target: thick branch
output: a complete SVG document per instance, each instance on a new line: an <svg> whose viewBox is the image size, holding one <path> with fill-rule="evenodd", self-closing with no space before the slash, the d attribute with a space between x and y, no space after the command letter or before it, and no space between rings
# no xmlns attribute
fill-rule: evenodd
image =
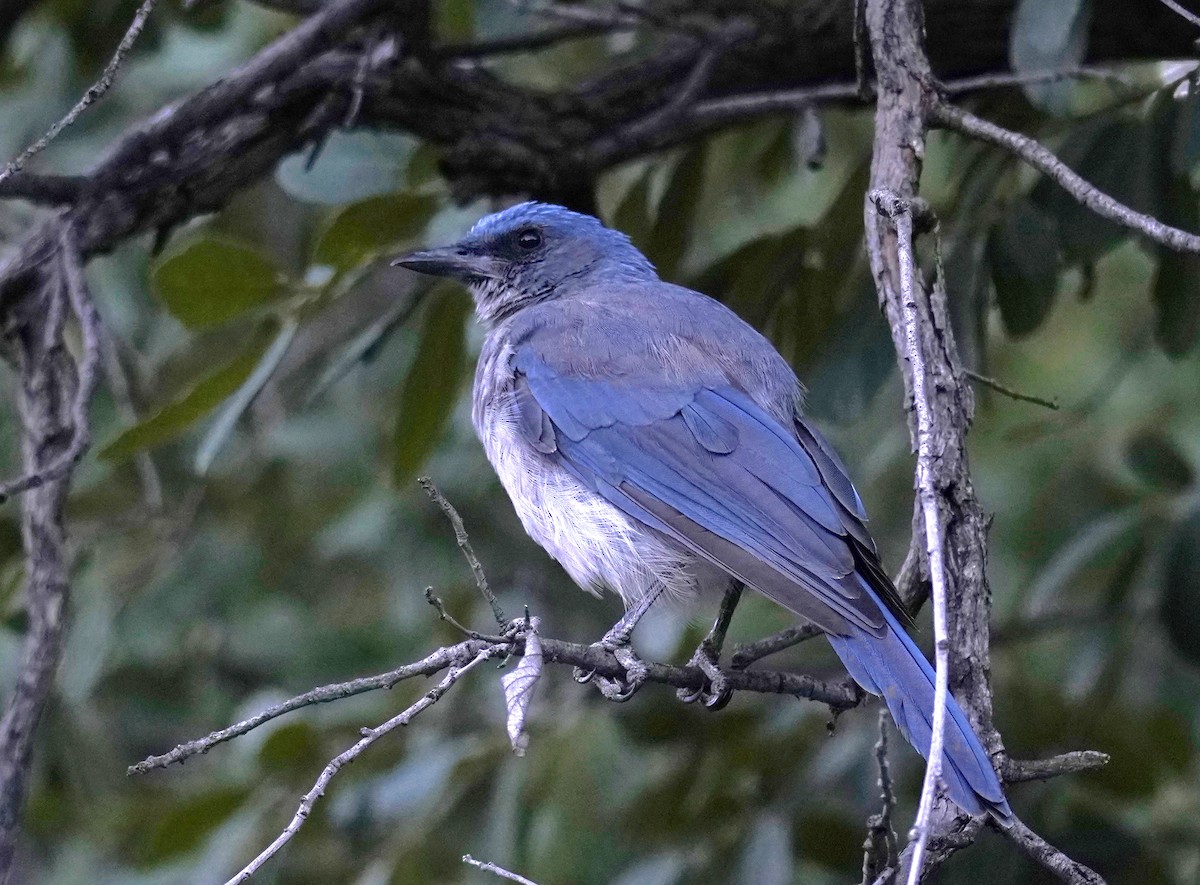
<svg viewBox="0 0 1200 885"><path fill-rule="evenodd" d="M62 654L65 633L69 572L63 516L70 468L30 491L22 500L21 530L26 562L24 592L28 621L19 675L0 724L0 882L6 881L11 870L34 744L34 735ZM66 310L66 296L60 291L49 299L58 305L59 319L35 325L25 325L17 330L12 343L18 355L20 378L19 400L22 425L22 463L27 476L39 475L60 460L74 435L71 414L76 384L74 368L62 342L61 312ZM53 277L47 285L60 285Z"/></svg>

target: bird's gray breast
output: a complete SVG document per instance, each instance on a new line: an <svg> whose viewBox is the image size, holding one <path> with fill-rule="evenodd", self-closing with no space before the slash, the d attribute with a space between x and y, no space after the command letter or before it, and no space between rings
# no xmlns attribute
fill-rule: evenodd
<svg viewBox="0 0 1200 885"><path fill-rule="evenodd" d="M619 594L629 608L658 582L673 596L689 597L714 579L711 568L649 529L630 519L570 474L554 454L538 451L522 428L516 404L513 350L502 327L489 334L479 360L474 383L472 416L475 430L527 533L562 565L576 583L594 593L606 587Z"/></svg>

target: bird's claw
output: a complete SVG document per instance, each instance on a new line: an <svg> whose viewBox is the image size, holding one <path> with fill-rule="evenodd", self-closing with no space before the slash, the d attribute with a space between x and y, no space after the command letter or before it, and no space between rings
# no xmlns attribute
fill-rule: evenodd
<svg viewBox="0 0 1200 885"><path fill-rule="evenodd" d="M595 680L599 692L606 698L615 702L624 702L630 699L646 681L649 672L645 664L640 660L630 647L628 637L619 637L607 636L593 646L612 654L625 671L624 677L612 678L598 675L595 671L576 667L573 672L573 678L581 685Z"/></svg>
<svg viewBox="0 0 1200 885"><path fill-rule="evenodd" d="M687 666L699 668L707 677L705 683L696 689L684 688L677 689L677 697L684 703L693 703L700 701L707 710L716 711L723 709L731 700L733 692L728 679L718 666L715 652L711 649L706 641L700 644Z"/></svg>

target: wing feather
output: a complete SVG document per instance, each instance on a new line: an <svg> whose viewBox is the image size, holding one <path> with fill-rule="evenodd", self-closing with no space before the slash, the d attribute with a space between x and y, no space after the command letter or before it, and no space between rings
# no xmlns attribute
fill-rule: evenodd
<svg viewBox="0 0 1200 885"><path fill-rule="evenodd" d="M621 379L562 377L530 348L520 348L515 357L521 428L532 443L628 516L664 534L830 632L845 633L853 626L876 635L887 629L878 604L858 576L863 549L860 535L871 541L857 516L863 507L831 449L816 437L794 435L733 387L685 389L655 385L640 388ZM528 414L534 402L546 420Z"/></svg>

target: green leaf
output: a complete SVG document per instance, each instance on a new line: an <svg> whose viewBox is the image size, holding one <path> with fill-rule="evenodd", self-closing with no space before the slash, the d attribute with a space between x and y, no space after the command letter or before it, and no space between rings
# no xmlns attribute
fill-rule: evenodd
<svg viewBox="0 0 1200 885"><path fill-rule="evenodd" d="M820 351L806 375L811 389L807 401L810 414L845 424L857 420L868 407L879 388L895 371L895 352L890 330L879 309L870 275L860 267L847 282L847 291L855 297L850 309L839 318L826 341L821 343Z"/></svg>
<svg viewBox="0 0 1200 885"><path fill-rule="evenodd" d="M972 232L967 231L952 239L944 264L944 285L948 294L947 303L955 338L965 365L976 367L986 365L987 327L990 305L989 269L984 246Z"/></svg>
<svg viewBox="0 0 1200 885"><path fill-rule="evenodd" d="M1053 226L1045 216L1030 204L1021 201L993 227L988 240L988 256L1001 317L1009 334L1018 337L1031 333L1040 325L1049 312L1058 283L1058 261Z"/></svg>
<svg viewBox="0 0 1200 885"><path fill-rule="evenodd" d="M470 309L469 302L456 287L444 286L430 295L417 353L402 387L394 437L393 478L399 487L414 475L438 441L455 405L466 367L465 328Z"/></svg>
<svg viewBox="0 0 1200 885"><path fill-rule="evenodd" d="M436 20L436 30L440 38L445 42L469 42L474 35L475 29L475 20L474 0L444 0L432 6Z"/></svg>
<svg viewBox="0 0 1200 885"><path fill-rule="evenodd" d="M171 807L165 813L151 817L147 822L149 826L148 838L138 846L139 860L147 864L157 863L186 853L197 847L227 819L243 805L250 791L242 785L218 788Z"/></svg>
<svg viewBox="0 0 1200 885"><path fill-rule="evenodd" d="M359 364L368 362L376 355L391 336L412 314L422 299L423 292L415 291L407 297L397 299L382 315L356 336L335 356L328 362L306 398L306 404L311 404Z"/></svg>
<svg viewBox="0 0 1200 885"><path fill-rule="evenodd" d="M300 778L310 778L312 769L321 767L323 754L321 739L313 725L307 722L294 722L276 728L263 743L258 752L259 763L264 770L289 779L300 772Z"/></svg>
<svg viewBox="0 0 1200 885"><path fill-rule="evenodd" d="M1191 117L1197 114L1196 99L1190 96L1178 101L1164 90L1154 101L1148 123L1160 146L1155 167L1162 221L1183 230L1194 231L1200 228L1200 196L1187 173L1188 159L1179 157L1179 133L1184 121L1192 128ZM1200 338L1200 256L1178 252L1165 246L1157 246L1159 260L1152 286L1152 300L1155 307L1155 340L1169 356L1180 357L1190 352Z"/></svg>
<svg viewBox="0 0 1200 885"><path fill-rule="evenodd" d="M1179 176L1189 176L1200 159L1200 87L1194 78L1188 82L1187 93L1176 100L1172 97L1173 87L1163 90L1164 96L1170 100L1176 101L1175 112L1171 116L1170 149L1170 168L1173 174Z"/></svg>
<svg viewBox="0 0 1200 885"><path fill-rule="evenodd" d="M1200 340L1200 256L1180 253L1163 247L1159 251L1159 262L1153 282L1152 297L1155 308L1154 339L1170 357L1181 357L1190 352Z"/></svg>
<svg viewBox="0 0 1200 885"><path fill-rule="evenodd" d="M1200 507L1197 507L1175 527L1167 543L1161 619L1169 639L1178 652L1193 664L1200 665Z"/></svg>
<svg viewBox="0 0 1200 885"><path fill-rule="evenodd" d="M267 257L251 247L214 237L206 237L194 241L160 261L151 271L151 286L173 316L190 328L206 328L224 323L252 309L268 303L283 293L289 285L289 278Z"/></svg>
<svg viewBox="0 0 1200 885"><path fill-rule="evenodd" d="M1156 181L1158 167L1165 160L1157 140L1145 125L1127 117L1074 127L1060 151L1061 159L1097 188L1136 210L1158 216L1161 211L1161 191ZM1068 194L1048 179L1042 178L1031 194L1034 203L1057 220L1059 242L1069 261L1090 264L1131 236L1127 230L1103 218Z"/></svg>
<svg viewBox="0 0 1200 885"><path fill-rule="evenodd" d="M1014 70L1021 73L1033 73L1064 70L1078 65L1085 55L1088 25L1090 18L1090 4L1084 0L1021 0L1016 11L1010 41L1010 61ZM1033 104L1051 113L1062 114L1067 112L1074 85L1069 79L1058 82L1025 85L1024 91Z"/></svg>
<svg viewBox="0 0 1200 885"><path fill-rule="evenodd" d="M648 168L628 191L617 208L611 223L612 227L625 233L638 248L645 252L649 247L652 225L650 210L650 189L653 172L652 168Z"/></svg>
<svg viewBox="0 0 1200 885"><path fill-rule="evenodd" d="M404 184L406 172L418 143L412 137L394 133L360 131L348 132L334 130L312 161L310 149L288 157L279 164L275 175L276 181L288 195L303 202L327 205L343 205L375 196L393 193Z"/></svg>
<svg viewBox="0 0 1200 885"><path fill-rule="evenodd" d="M787 885L793 881L793 857L789 821L778 814L769 812L764 814L755 822L739 859L734 881L742 885Z"/></svg>
<svg viewBox="0 0 1200 885"><path fill-rule="evenodd" d="M198 382L180 397L160 409L155 413L122 433L100 451L99 456L103 461L116 462L123 460L140 450L154 447L182 435L196 422L210 413L241 386L259 363L268 341L257 338L249 350Z"/></svg>
<svg viewBox="0 0 1200 885"><path fill-rule="evenodd" d="M440 151L431 143L422 141L412 152L408 160L404 175L404 183L410 187L416 187L437 180L439 176Z"/></svg>
<svg viewBox="0 0 1200 885"><path fill-rule="evenodd" d="M1128 442L1125 452L1126 462L1137 477L1148 485L1173 492L1183 491L1194 482L1194 474L1190 464L1167 437L1152 429L1146 429L1137 434Z"/></svg>
<svg viewBox="0 0 1200 885"><path fill-rule="evenodd" d="M288 318L254 369L228 400L199 445L193 466L196 474L201 477L205 476L232 433L239 419L278 368L291 344L299 327L298 321Z"/></svg>
<svg viewBox="0 0 1200 885"><path fill-rule="evenodd" d="M332 266L340 270L349 270L390 251L397 250L420 237L437 206L437 199L432 196L405 193L376 197L351 205L336 214L320 236L314 250L313 259L315 263Z"/></svg>
<svg viewBox="0 0 1200 885"><path fill-rule="evenodd" d="M661 276L667 279L674 277L690 243L698 204L702 195L706 153L703 141L698 147L688 150L680 159L674 169L671 179L658 205L655 224L650 239L648 256L656 266Z"/></svg>

